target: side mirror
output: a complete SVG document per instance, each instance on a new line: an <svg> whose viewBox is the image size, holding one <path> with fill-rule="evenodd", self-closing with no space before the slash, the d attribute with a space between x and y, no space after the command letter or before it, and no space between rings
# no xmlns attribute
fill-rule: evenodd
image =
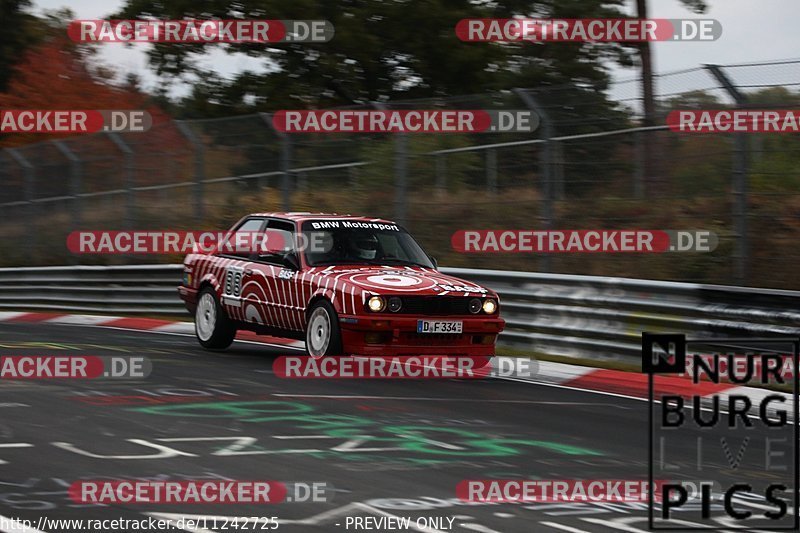
<svg viewBox="0 0 800 533"><path fill-rule="evenodd" d="M430 261L434 264L433 265L434 269L438 269L438 262L435 257L431 256L429 256Z"/></svg>

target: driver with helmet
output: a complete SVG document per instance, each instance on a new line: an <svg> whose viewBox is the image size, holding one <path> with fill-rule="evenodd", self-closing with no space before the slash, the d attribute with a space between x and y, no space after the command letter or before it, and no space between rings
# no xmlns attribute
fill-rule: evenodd
<svg viewBox="0 0 800 533"><path fill-rule="evenodd" d="M349 257L362 260L374 260L377 256L379 246L379 242L375 234L368 232L349 232L341 236L346 238L346 244Z"/></svg>

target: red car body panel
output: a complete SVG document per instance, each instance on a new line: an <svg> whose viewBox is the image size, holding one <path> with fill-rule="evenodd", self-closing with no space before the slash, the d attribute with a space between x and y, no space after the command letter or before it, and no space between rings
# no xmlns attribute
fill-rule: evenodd
<svg viewBox="0 0 800 533"><path fill-rule="evenodd" d="M302 253L300 270L239 258L210 254L189 254L184 261L184 283L178 289L189 310L193 312L199 290L208 283L213 287L223 308L238 328L303 339L306 326L306 312L319 297L330 301L338 314L344 352L348 354L371 355L424 355L493 356L496 336L504 327L504 320L499 317L499 309L493 314L448 313L439 309L431 313L430 308L441 308L438 302L448 299L448 305L459 304L475 297L499 299L495 292L471 282L444 274L432 268L405 266L345 265L312 267L307 265ZM367 301L372 295L410 297L421 304L420 312L370 312L367 307ZM281 213L258 213L248 217L262 217L294 222L298 230L304 220L344 220L395 224L389 221L344 215ZM461 334L417 334L417 323L419 319L436 320L460 319L464 326Z"/></svg>

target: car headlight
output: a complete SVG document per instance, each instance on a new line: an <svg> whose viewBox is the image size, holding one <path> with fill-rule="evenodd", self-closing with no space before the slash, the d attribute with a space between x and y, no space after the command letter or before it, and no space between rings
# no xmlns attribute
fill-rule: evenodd
<svg viewBox="0 0 800 533"><path fill-rule="evenodd" d="M468 307L471 314L476 314L480 312L482 307L482 303L480 299L476 298L474 298L469 301Z"/></svg>
<svg viewBox="0 0 800 533"><path fill-rule="evenodd" d="M395 296L388 299L388 307L389 311L395 313L400 311L402 307L402 302L401 298Z"/></svg>
<svg viewBox="0 0 800 533"><path fill-rule="evenodd" d="M497 309L497 305L495 301L490 299L488 299L483 302L483 311L487 314L493 314Z"/></svg>
<svg viewBox="0 0 800 533"><path fill-rule="evenodd" d="M383 298L379 296L371 296L368 301L368 306L371 311L375 312L379 312L383 310L385 306L385 302Z"/></svg>

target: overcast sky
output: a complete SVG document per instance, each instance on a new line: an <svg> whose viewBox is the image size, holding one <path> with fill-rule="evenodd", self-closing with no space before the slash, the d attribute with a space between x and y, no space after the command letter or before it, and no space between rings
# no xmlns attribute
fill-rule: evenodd
<svg viewBox="0 0 800 533"><path fill-rule="evenodd" d="M701 17L719 19L723 28L722 38L714 42L654 42L655 68L657 72L673 71L696 67L706 63L726 64L800 58L800 33L797 26L800 19L800 0L707 0L711 9ZM141 76L147 89L151 89L158 81L148 68L144 51L148 44L138 44L131 46L115 43L101 44L101 56L105 62L121 73L135 72ZM67 7L73 10L78 18L89 19L103 18L116 10L124 3L120 0L33 0L37 10ZM227 76L245 69L260 70L264 61L212 50L202 63ZM677 0L650 0L650 18L677 18L696 17ZM637 74L635 70L613 68L613 79L622 80L634 78ZM636 85L624 84L615 91L620 98L629 98ZM697 80L682 80L675 83L688 85L677 89L684 90L694 83L702 83ZM633 13L635 0L627 0L627 8ZM172 94L183 93L178 87ZM662 88L663 93L673 88Z"/></svg>

